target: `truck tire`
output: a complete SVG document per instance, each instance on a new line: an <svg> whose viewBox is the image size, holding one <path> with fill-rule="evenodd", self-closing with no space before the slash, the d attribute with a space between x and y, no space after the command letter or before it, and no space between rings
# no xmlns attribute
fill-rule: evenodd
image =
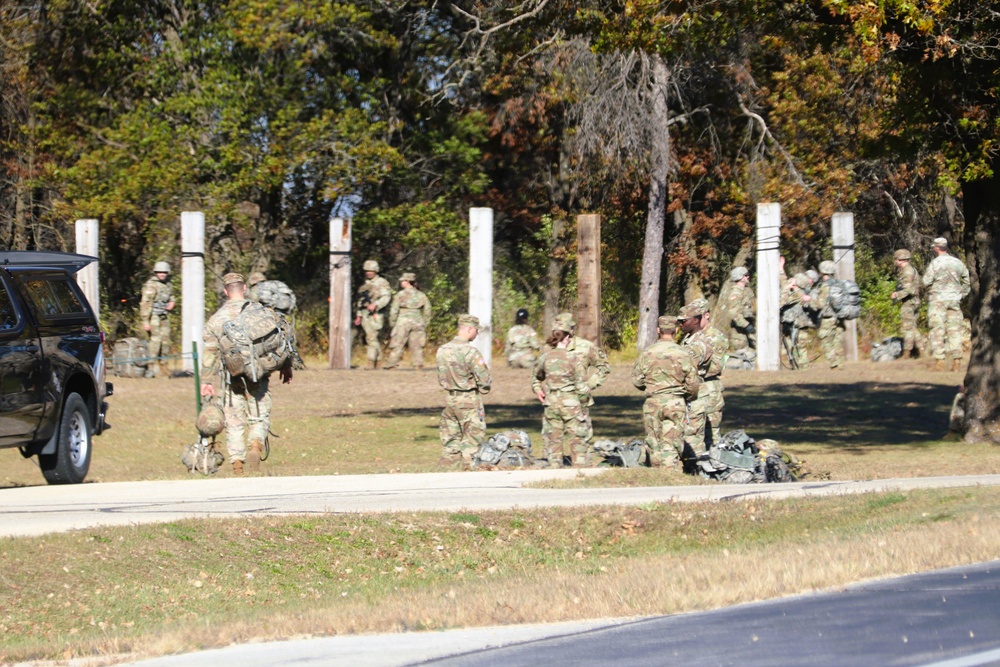
<svg viewBox="0 0 1000 667"><path fill-rule="evenodd" d="M50 484L75 484L83 482L88 472L91 459L91 429L88 405L78 393L71 393L66 398L59 426L56 453L49 455L39 455L39 463L46 481Z"/></svg>

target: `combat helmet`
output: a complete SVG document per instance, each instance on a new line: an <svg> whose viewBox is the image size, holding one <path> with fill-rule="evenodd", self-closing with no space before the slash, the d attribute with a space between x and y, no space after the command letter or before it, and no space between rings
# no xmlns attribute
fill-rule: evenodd
<svg viewBox="0 0 1000 667"><path fill-rule="evenodd" d="M225 417L222 408L212 401L203 406L201 411L198 416L196 423L196 428L202 437L214 437L221 433L225 427Z"/></svg>
<svg viewBox="0 0 1000 667"><path fill-rule="evenodd" d="M247 278L247 284L250 286L256 285L258 283L266 281L266 276L261 272L252 272Z"/></svg>
<svg viewBox="0 0 1000 667"><path fill-rule="evenodd" d="M829 260L825 260L819 263L819 272L824 275L833 276L836 272L836 265L833 261Z"/></svg>
<svg viewBox="0 0 1000 667"><path fill-rule="evenodd" d="M155 273L161 273L159 272L167 273L171 273L171 268L169 263L165 261L159 261L154 264L153 271Z"/></svg>
<svg viewBox="0 0 1000 667"><path fill-rule="evenodd" d="M380 271L379 263L375 260L366 260L363 264L363 271L371 271L377 273Z"/></svg>
<svg viewBox="0 0 1000 667"><path fill-rule="evenodd" d="M895 251L893 255L894 259L899 260L911 260L911 252L906 249L900 249Z"/></svg>

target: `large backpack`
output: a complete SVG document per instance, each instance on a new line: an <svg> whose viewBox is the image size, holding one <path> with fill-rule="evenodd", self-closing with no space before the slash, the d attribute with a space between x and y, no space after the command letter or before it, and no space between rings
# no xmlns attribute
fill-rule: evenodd
<svg viewBox="0 0 1000 667"><path fill-rule="evenodd" d="M535 467L536 463L531 453L531 440L526 432L519 430L513 430L495 434L485 441L473 457L472 468L490 468L507 469L530 468Z"/></svg>
<svg viewBox="0 0 1000 667"><path fill-rule="evenodd" d="M144 377L150 361L148 343L145 339L132 337L116 340L113 353L113 374L119 377Z"/></svg>
<svg viewBox="0 0 1000 667"><path fill-rule="evenodd" d="M266 280L255 285L256 294L260 303L284 314L290 314L296 307L296 298L293 292L284 282L276 280Z"/></svg>
<svg viewBox="0 0 1000 667"><path fill-rule="evenodd" d="M220 350L224 366L233 378L242 377L256 382L268 374L285 366L292 355L292 338L289 325L281 314L259 303L247 301L243 305L237 317L223 325L220 339Z"/></svg>
<svg viewBox="0 0 1000 667"><path fill-rule="evenodd" d="M899 337L889 337L878 343L873 344L871 352L871 360L874 362L889 362L901 357L903 353L903 346L904 340Z"/></svg>
<svg viewBox="0 0 1000 667"><path fill-rule="evenodd" d="M602 439L594 442L594 451L604 458L603 464L607 466L633 468L646 465L646 450L643 440L635 439L627 441Z"/></svg>
<svg viewBox="0 0 1000 667"><path fill-rule="evenodd" d="M699 455L695 462L700 476L728 483L759 483L796 481L801 464L792 457L783 453L776 442L769 440L758 443L742 430L734 430L727 433L704 454Z"/></svg>
<svg viewBox="0 0 1000 667"><path fill-rule="evenodd" d="M860 290L856 282L852 280L829 279L829 307L837 318L841 320L852 320L858 318L860 314L861 304Z"/></svg>

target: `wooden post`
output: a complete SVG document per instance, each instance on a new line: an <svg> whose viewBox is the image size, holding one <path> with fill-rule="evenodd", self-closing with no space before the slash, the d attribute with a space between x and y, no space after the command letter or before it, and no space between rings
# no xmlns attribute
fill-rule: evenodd
<svg viewBox="0 0 1000 667"><path fill-rule="evenodd" d="M76 242L76 252L88 256L99 257L99 232L98 219L78 219L75 226ZM99 322L100 316L99 277L99 263L95 261L79 271L76 275L77 282L92 307L95 317Z"/></svg>
<svg viewBox="0 0 1000 667"><path fill-rule="evenodd" d="M832 215L833 260L836 266L835 279L855 281L854 222L853 212L838 212ZM844 349L846 361L858 361L857 320L849 320L845 324Z"/></svg>
<svg viewBox="0 0 1000 667"><path fill-rule="evenodd" d="M757 317L756 321L757 337L757 369L763 371L777 371L780 367L780 287L779 274L781 209L778 203L760 203L757 208Z"/></svg>
<svg viewBox="0 0 1000 667"><path fill-rule="evenodd" d="M203 336L205 320L204 228L204 214L200 212L181 212L181 243L182 257L181 262L182 284L182 351L192 350L192 342L198 346L199 358L203 356ZM194 371L194 359L183 355L183 369L189 371Z"/></svg>
<svg viewBox="0 0 1000 667"><path fill-rule="evenodd" d="M329 258L329 369L349 369L351 362L352 313L351 308L351 257L352 235L351 220L333 216L329 222L330 251Z"/></svg>
<svg viewBox="0 0 1000 667"><path fill-rule="evenodd" d="M577 301L577 330L576 334L600 345L601 327L601 216L596 214L587 214L577 216L578 240L577 259L578 294Z"/></svg>
<svg viewBox="0 0 1000 667"><path fill-rule="evenodd" d="M491 366L492 352L493 245L493 208L470 208L469 313L479 318L481 326L479 333L473 344L481 353L487 366Z"/></svg>

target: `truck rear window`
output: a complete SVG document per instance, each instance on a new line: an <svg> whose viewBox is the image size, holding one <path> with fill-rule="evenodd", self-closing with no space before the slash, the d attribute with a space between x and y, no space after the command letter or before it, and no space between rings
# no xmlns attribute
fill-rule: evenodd
<svg viewBox="0 0 1000 667"><path fill-rule="evenodd" d="M86 310L73 289L68 279L63 277L29 279L24 281L25 293L34 314L41 320L51 321L86 314Z"/></svg>

